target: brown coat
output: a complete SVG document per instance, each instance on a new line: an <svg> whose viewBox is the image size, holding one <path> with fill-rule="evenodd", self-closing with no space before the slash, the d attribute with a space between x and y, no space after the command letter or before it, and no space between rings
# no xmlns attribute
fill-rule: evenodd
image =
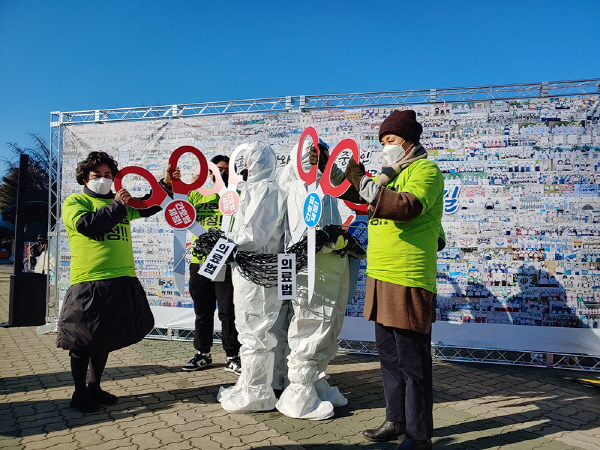
<svg viewBox="0 0 600 450"><path fill-rule="evenodd" d="M429 333L431 329L431 324L434 320L432 304L436 295L422 288L407 287L367 277L365 302L363 315L366 319L377 322L382 325L396 328L410 330L421 333Z"/></svg>
<svg viewBox="0 0 600 450"><path fill-rule="evenodd" d="M431 329L431 323L435 321L434 308L435 294L422 288L404 286L367 277L367 281L365 303L363 315L369 320L374 321L382 325L402 329L410 330L421 333L429 333ZM419 200L412 194L404 192L396 192L382 187L370 206L372 213L372 218L380 218L398 221L408 221L417 217L422 213L423 207Z"/></svg>

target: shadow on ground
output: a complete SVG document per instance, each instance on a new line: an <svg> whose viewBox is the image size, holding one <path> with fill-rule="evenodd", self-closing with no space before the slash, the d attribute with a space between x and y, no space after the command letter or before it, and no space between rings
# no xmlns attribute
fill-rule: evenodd
<svg viewBox="0 0 600 450"><path fill-rule="evenodd" d="M446 418L437 421L434 435L436 448L454 449L487 449L539 439L551 434L574 430L584 430L597 427L600 401L600 391L565 380L562 372L533 368L456 363L437 362L434 366L434 393L436 410L442 411ZM201 404L217 408L216 394L222 383L188 387L192 379L183 375L181 384L162 387L146 382L151 392L121 397L119 404L107 407L95 414L82 414L69 407L69 398L50 400L23 400L0 404L0 436L17 438L70 429L92 424L110 423L120 419L166 410L179 403ZM252 417L274 430L284 434L291 423L296 430L312 428L316 431L310 439L289 437L309 449L394 449L399 443L332 443L333 433L343 425L353 440L362 441L361 433L365 428L377 426L384 420L384 403L379 369L360 370L361 363L374 363L377 357L364 355L340 355L332 364L329 382L339 388L349 401L348 406L336 408L336 416L329 420L312 422L289 419L278 412L254 413ZM70 387L72 383L69 372L0 378L0 394L26 394L45 389ZM156 364L124 367L111 367L106 370L106 383L178 372L180 368ZM485 419L453 407L453 403L484 397L489 399L479 403L497 410L499 414ZM374 410L369 420L357 418L363 410ZM571 406L576 402L589 405L581 409L575 409ZM285 447L262 446L253 448L266 450ZM505 427L521 423L521 429ZM351 367L359 370L343 371ZM512 408L520 412L509 413Z"/></svg>

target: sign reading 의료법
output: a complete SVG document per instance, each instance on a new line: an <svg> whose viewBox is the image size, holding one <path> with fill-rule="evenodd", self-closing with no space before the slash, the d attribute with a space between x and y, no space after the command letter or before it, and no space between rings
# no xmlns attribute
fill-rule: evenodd
<svg viewBox="0 0 600 450"><path fill-rule="evenodd" d="M235 243L224 238L220 238L215 245L206 259L206 260L200 269L198 273L212 280L214 280L217 276L226 262L229 256L235 247Z"/></svg>
<svg viewBox="0 0 600 450"><path fill-rule="evenodd" d="M296 256L293 252L288 254L278 254L278 300L291 300L296 298Z"/></svg>

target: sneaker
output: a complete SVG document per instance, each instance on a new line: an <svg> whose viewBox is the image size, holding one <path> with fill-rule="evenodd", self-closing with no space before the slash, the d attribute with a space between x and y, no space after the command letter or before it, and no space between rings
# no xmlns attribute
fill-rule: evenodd
<svg viewBox="0 0 600 450"><path fill-rule="evenodd" d="M235 373L239 375L241 374L242 370L241 365L241 361L239 356L235 356L233 357L227 357L224 370L227 371Z"/></svg>
<svg viewBox="0 0 600 450"><path fill-rule="evenodd" d="M99 411L100 405L92 398L87 390L81 392L75 391L70 402L70 406L78 410L83 413L91 413Z"/></svg>
<svg viewBox="0 0 600 450"><path fill-rule="evenodd" d="M194 371L205 368L212 365L212 358L210 353L205 354L197 353L190 361L181 367L181 370L186 371Z"/></svg>

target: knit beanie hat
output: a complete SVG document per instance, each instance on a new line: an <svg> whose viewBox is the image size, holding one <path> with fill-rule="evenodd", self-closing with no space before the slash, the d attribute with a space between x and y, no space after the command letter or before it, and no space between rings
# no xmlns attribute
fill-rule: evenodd
<svg viewBox="0 0 600 450"><path fill-rule="evenodd" d="M379 129L379 141L384 134L392 133L416 144L418 144L423 130L422 125L416 121L416 114L414 110L402 110L404 111L395 110L384 120Z"/></svg>

